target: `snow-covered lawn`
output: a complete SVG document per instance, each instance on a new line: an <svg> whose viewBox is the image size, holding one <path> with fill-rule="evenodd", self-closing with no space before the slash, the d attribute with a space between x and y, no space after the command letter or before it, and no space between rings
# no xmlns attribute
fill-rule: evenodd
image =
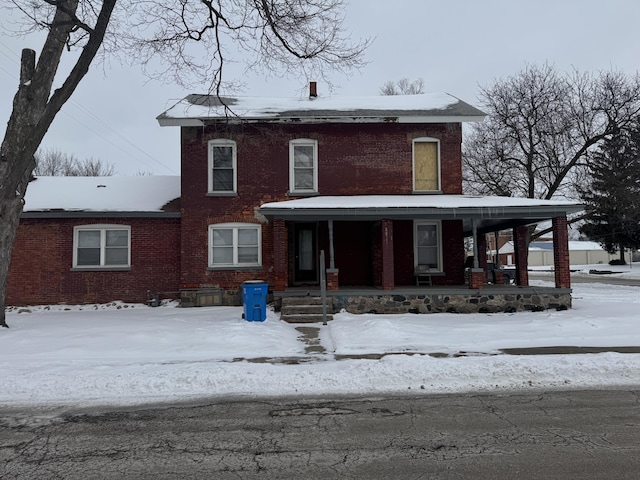
<svg viewBox="0 0 640 480"><path fill-rule="evenodd" d="M413 393L439 393L487 390L545 388L572 388L640 385L640 354L601 353L597 354L517 356L500 354L504 348L554 346L640 346L640 288L597 284L575 284L573 310L508 314L356 315L340 313L326 326L312 325L320 329L320 342L327 352L322 354L306 353L298 326L284 323L270 310L266 322L247 322L241 319L241 307L179 308L172 304L156 308L116 303L107 305L30 307L27 312L15 308L8 312L9 329L0 329L0 404L95 405L130 404L221 396ZM392 353L379 359L339 359L343 356ZM297 363L259 360L265 358L299 358ZM453 357L457 352L467 352L467 356ZM429 354L449 354L443 358Z"/></svg>

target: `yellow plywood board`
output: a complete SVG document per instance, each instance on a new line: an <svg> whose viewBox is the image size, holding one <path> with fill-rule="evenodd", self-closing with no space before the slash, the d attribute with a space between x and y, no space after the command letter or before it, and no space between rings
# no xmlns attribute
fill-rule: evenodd
<svg viewBox="0 0 640 480"><path fill-rule="evenodd" d="M414 189L417 191L435 191L439 190L438 173L438 146L436 142L416 142L414 145Z"/></svg>

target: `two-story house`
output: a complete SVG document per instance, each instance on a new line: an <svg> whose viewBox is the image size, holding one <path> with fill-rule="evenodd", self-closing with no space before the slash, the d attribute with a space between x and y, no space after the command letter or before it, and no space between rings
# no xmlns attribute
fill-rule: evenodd
<svg viewBox="0 0 640 480"><path fill-rule="evenodd" d="M225 97L191 94L157 117L160 125L181 127L182 196L180 289L221 287L228 303L239 303L239 288L243 281L258 279L268 282L276 299L316 292L324 272L335 307L359 311L468 311L483 309L518 309L534 307L528 296L515 303L504 299L488 303L484 292L478 293L486 281L482 254L465 276L465 237L474 236L476 252L485 252L484 234L499 229L514 228L518 251L518 286L528 286L526 263L526 225L553 218L559 253L556 268L556 289L542 302L543 306L570 306L569 267L566 253L566 215L581 208L567 202L462 195L462 123L482 121L484 113L449 94L347 98L318 96L314 82L307 98ZM419 284L420 277L428 277L429 288ZM451 302L452 294L461 301Z"/></svg>
<svg viewBox="0 0 640 480"><path fill-rule="evenodd" d="M466 312L571 307L566 215L582 208L570 202L462 195L462 123L483 121L484 113L449 94L349 98L318 96L313 82L307 98L224 97L191 94L157 117L161 126L181 128L181 177L38 178L29 187L10 267L7 304L108 302L114 300L141 302L160 297L182 297L184 305L241 304L241 283L250 280L266 281L277 307L293 298L318 295L325 277L332 308L360 312ZM527 288L527 225L551 219L554 231L555 288ZM487 284L485 238L488 233L512 228L517 272L517 285ZM465 270L465 242L473 238L474 260Z"/></svg>

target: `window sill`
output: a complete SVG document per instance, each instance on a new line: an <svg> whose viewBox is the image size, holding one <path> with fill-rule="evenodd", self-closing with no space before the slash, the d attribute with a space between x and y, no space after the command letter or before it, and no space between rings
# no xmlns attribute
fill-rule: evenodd
<svg viewBox="0 0 640 480"><path fill-rule="evenodd" d="M235 271L239 270L248 271L263 271L263 265L246 266L242 266L238 265L239 266L208 266L206 271Z"/></svg>
<svg viewBox="0 0 640 480"><path fill-rule="evenodd" d="M110 267L90 266L84 267L72 267L69 271L76 272L99 271L131 271L131 267Z"/></svg>
<svg viewBox="0 0 640 480"><path fill-rule="evenodd" d="M424 191L418 191L414 190L413 189L412 194L417 195L441 195L443 194L442 190Z"/></svg>
<svg viewBox="0 0 640 480"><path fill-rule="evenodd" d="M290 191L285 195L290 196L303 197L320 196L319 192L315 191Z"/></svg>
<svg viewBox="0 0 640 480"><path fill-rule="evenodd" d="M237 192L207 192L206 195L208 197L234 197L238 196Z"/></svg>

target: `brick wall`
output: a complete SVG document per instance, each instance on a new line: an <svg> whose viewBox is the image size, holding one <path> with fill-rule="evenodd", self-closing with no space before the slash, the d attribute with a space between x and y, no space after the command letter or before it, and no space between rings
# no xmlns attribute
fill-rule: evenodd
<svg viewBox="0 0 640 480"><path fill-rule="evenodd" d="M442 182L443 194L462 194L461 147L461 124L383 124L324 124L320 125L290 124L254 124L187 127L182 129L182 257L180 282L182 286L218 285L224 288L237 288L245 280L260 279L268 282L282 284L283 279L274 273L272 226L256 210L262 203L296 198L287 195L289 188L289 140L304 138L317 140L319 161L318 184L320 195L406 194L412 193L412 142L414 138L429 137L440 139ZM262 223L263 268L238 270L208 270L208 225L222 222ZM208 178L207 142L216 138L234 140L237 145L237 196L207 196Z"/></svg>
<svg viewBox="0 0 640 480"><path fill-rule="evenodd" d="M7 305L25 305L59 303L101 303L117 300L128 302L144 302L147 298L147 289L156 292L177 291L179 280L180 219L108 218L92 219L81 218L77 219L21 219L10 265L7 289ZM72 271L73 251L73 226L91 224L120 224L131 226L131 269L126 271Z"/></svg>

